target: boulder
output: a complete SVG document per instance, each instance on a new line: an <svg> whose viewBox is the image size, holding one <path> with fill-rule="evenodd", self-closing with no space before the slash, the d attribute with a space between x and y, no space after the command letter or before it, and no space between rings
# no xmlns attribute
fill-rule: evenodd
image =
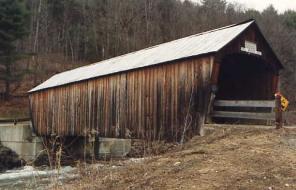
<svg viewBox="0 0 296 190"><path fill-rule="evenodd" d="M7 170L17 168L25 165L26 164L24 160L19 158L19 156L12 150L0 144L0 172L3 172Z"/></svg>

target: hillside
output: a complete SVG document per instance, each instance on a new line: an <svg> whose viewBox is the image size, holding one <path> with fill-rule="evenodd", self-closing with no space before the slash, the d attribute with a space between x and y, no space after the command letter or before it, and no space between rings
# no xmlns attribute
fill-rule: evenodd
<svg viewBox="0 0 296 190"><path fill-rule="evenodd" d="M223 0L204 0L199 2L187 0L161 0L157 1L147 0L118 1L114 0L82 1L73 0L67 1L40 1L28 0L23 2L22 8L26 7L26 15L27 19L25 23L26 35L12 43L18 51L27 55L17 62L12 64L10 69L6 68L6 61L0 62L0 117L15 117L28 116L28 103L26 98L16 100L12 97L20 95L25 96L27 91L57 73L73 68L107 59L166 42L231 24L238 23L251 18L255 19L267 39L285 67L281 74L281 91L291 102L290 107L295 108L295 87L296 79L294 74L295 68L295 52L296 13L292 10L280 13L274 6L269 6L261 12L248 8L241 4L236 4ZM10 92L11 98L9 102L3 98L7 90L5 86L6 82L11 85ZM5 27L1 27L0 31L9 34ZM11 0L7 0L8 4L12 4ZM1 58L8 55L0 54ZM4 42L1 47L5 50Z"/></svg>
<svg viewBox="0 0 296 190"><path fill-rule="evenodd" d="M55 189L164 189L261 189L296 189L296 128L278 130L270 129L256 128L256 126L242 126L234 127L229 126L219 127L215 126L210 130L210 134L204 137L196 137L182 147L177 146L163 155L154 156L141 159L133 159L122 161L103 162L93 165L87 170L81 169L81 178L63 186L55 186Z"/></svg>

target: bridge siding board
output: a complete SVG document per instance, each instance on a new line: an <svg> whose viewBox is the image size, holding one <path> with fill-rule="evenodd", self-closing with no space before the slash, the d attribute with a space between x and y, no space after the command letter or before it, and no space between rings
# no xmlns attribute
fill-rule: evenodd
<svg viewBox="0 0 296 190"><path fill-rule="evenodd" d="M186 115L189 109L189 114L196 115L198 114L205 115L206 111L204 104L208 101L208 93L211 77L210 75L213 62L213 57L204 57L195 59L187 60L173 64L168 64L109 76L83 82L46 90L30 94L30 99L33 116L33 120L34 126L37 126L36 131L39 135L51 135L52 133L62 136L84 136L88 132L94 130L98 131L100 136L105 137L117 137L126 138L126 129L130 130L134 138L147 138L152 140L163 139L179 140L183 129ZM198 133L198 128L196 125L201 122L194 121L190 127L189 131L192 135ZM190 102L191 93L194 96ZM192 110L192 105L198 106Z"/></svg>

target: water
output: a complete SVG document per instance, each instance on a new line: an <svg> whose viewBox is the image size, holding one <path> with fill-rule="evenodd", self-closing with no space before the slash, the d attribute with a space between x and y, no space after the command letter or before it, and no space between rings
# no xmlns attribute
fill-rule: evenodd
<svg viewBox="0 0 296 190"><path fill-rule="evenodd" d="M59 170L48 170L50 169L40 170L36 169L30 166L25 166L24 168L15 170L9 170L4 173L0 174L0 189L14 190L17 189L46 189L50 187L52 185L62 184L63 182L71 180L77 178L78 175L76 173L77 169L69 166L63 167Z"/></svg>

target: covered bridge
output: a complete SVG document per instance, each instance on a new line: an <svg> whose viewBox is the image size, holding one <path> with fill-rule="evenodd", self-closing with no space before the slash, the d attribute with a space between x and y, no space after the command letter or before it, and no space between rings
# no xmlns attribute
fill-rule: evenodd
<svg viewBox="0 0 296 190"><path fill-rule="evenodd" d="M142 138L153 140L161 139L172 140L179 140L184 132L189 136L199 133L207 113L212 89L216 89L216 99L233 100L268 100L273 99L278 86L279 72L282 66L279 60L260 31L254 19L248 21L201 33L141 50L86 66L57 74L38 86L29 91L30 107L32 115L33 126L37 134L43 136L54 135L65 136L85 136L94 131L101 137Z"/></svg>

